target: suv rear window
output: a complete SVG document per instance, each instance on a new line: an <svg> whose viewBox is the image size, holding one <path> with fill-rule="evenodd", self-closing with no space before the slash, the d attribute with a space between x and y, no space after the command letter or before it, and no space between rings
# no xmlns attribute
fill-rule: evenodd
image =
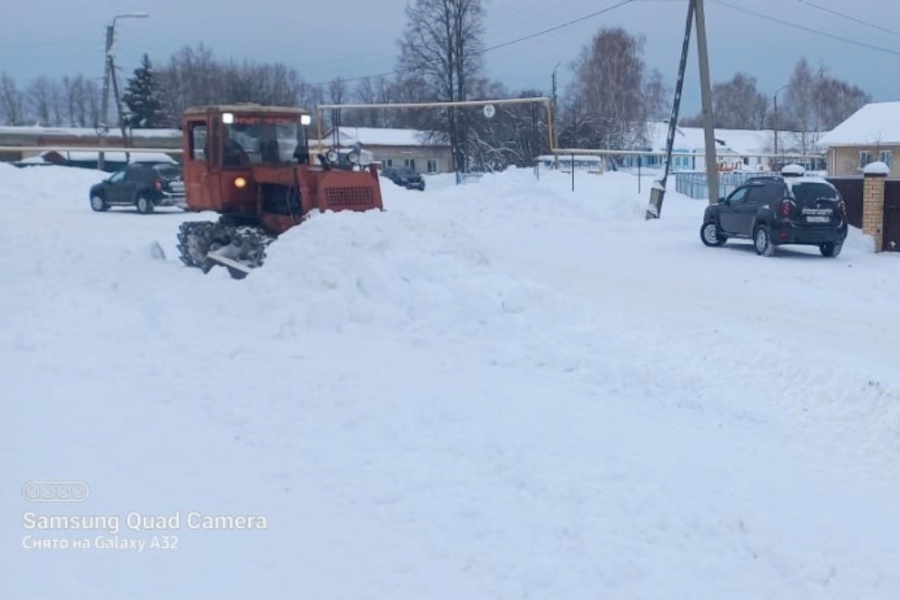
<svg viewBox="0 0 900 600"><path fill-rule="evenodd" d="M798 182L791 186L792 191L796 199L801 202L813 202L819 198L838 199L838 194L835 188L826 183L814 182Z"/></svg>

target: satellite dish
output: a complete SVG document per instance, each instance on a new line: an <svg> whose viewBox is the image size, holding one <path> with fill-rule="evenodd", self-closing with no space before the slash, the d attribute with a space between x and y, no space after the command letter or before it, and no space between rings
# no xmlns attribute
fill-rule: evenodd
<svg viewBox="0 0 900 600"><path fill-rule="evenodd" d="M493 117L495 114L495 108L492 104L488 104L484 106L483 111L484 116L489 119Z"/></svg>

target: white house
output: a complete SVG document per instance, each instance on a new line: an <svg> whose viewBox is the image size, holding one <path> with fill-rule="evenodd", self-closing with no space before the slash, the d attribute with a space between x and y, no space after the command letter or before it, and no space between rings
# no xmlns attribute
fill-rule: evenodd
<svg viewBox="0 0 900 600"><path fill-rule="evenodd" d="M790 156L792 162L804 162L799 155L806 146L806 156L824 155L823 147L816 141L821 134L802 134L794 132L778 131L778 148L775 152L775 130L750 130L716 129L714 135L716 141L718 165L729 170L768 170L773 162L779 162L782 155ZM671 169L677 171L705 170L705 133L703 127L677 127L675 136ZM639 156L643 167L661 167L664 159L669 126L667 122L652 122L647 125L647 153ZM626 166L637 166L638 156L631 156L624 159ZM816 168L816 164L806 164L810 168ZM806 163L816 163L810 158Z"/></svg>

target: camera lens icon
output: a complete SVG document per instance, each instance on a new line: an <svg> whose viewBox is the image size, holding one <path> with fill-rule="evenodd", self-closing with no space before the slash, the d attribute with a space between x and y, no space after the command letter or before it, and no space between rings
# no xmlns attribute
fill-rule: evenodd
<svg viewBox="0 0 900 600"><path fill-rule="evenodd" d="M36 484L27 484L24 489L24 494L26 498L33 501L40 499L41 495L41 487Z"/></svg>
<svg viewBox="0 0 900 600"><path fill-rule="evenodd" d="M79 502L84 500L88 497L90 492L89 487L85 482L70 481L68 482L28 482L23 488L23 496L28 500L34 502Z"/></svg>

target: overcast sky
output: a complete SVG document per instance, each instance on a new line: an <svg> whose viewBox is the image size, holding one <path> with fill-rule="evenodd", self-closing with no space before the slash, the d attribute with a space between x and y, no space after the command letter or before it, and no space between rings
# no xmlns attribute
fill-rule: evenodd
<svg viewBox="0 0 900 600"><path fill-rule="evenodd" d="M174 50L203 41L217 56L284 62L296 68L305 80L318 83L339 76L350 78L390 71L395 67L398 39L405 25L404 0L255 0L248 2L197 0L34 0L5 3L0 21L0 69L24 84L41 75L57 77L82 73L99 79L103 72L104 28L112 16L137 10L150 13L147 19L120 19L117 23L117 60L127 77L145 51L153 60L166 60ZM713 82L729 79L736 71L745 71L757 77L760 90L770 96L788 80L792 67L803 54L815 65L823 61L833 75L861 86L877 100L900 100L900 1L883 0L705 0ZM514 89L538 88L549 94L551 74L557 63L561 87L571 79L568 65L600 27L619 26L646 37L645 58L649 68L659 68L670 87L674 86L688 0L636 0L630 4L557 31L484 54L487 74ZM619 0L485 0L487 48L552 27L616 4ZM697 112L699 105L696 45L692 45L683 114ZM861 43L886 48L889 52L858 46L738 11L735 6ZM814 8L811 3L873 23L889 31L882 31Z"/></svg>

